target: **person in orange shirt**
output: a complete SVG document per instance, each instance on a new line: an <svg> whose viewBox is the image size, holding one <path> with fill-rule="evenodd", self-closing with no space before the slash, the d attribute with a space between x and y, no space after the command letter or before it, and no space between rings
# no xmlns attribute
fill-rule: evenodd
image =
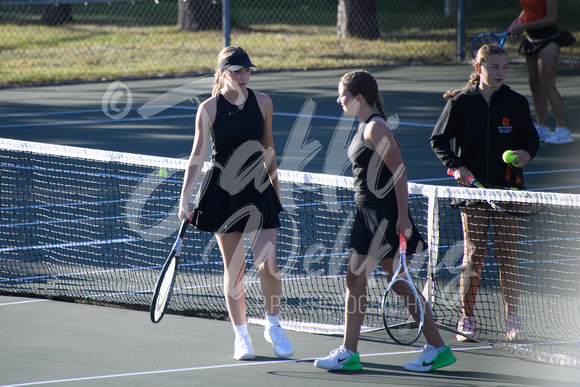
<svg viewBox="0 0 580 387"><path fill-rule="evenodd" d="M568 32L559 30L557 26L558 8L558 0L520 0L522 11L518 17L514 20L509 29L512 36L517 36L526 31L527 37L519 48L518 53L525 56L529 80L536 116L536 128L540 137L540 141L544 141L549 144L564 144L574 142L566 124L564 102L556 86L556 74L560 49L573 44L577 40ZM548 101L549 102L556 121L556 127L553 134L548 127L547 122Z"/></svg>

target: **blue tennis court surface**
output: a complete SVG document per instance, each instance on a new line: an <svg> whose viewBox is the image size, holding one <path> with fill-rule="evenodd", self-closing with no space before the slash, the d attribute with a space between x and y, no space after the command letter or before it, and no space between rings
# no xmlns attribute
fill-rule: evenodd
<svg viewBox="0 0 580 387"><path fill-rule="evenodd" d="M228 385L236 382L246 385L325 385L341 383L444 386L457 385L525 385L530 386L577 385L580 375L579 369L528 361L483 344L456 342L453 333L442 332L445 339L456 352L458 362L440 371L416 375L403 370L402 364L417 357L423 342L411 347L395 346L383 330L363 334L359 348L364 371L356 373L332 373L313 368L313 358L325 356L341 344L341 337L289 332L296 349L295 357L286 361L276 359L259 326L249 326L258 359L251 362L233 361L233 334L231 322L169 315L158 325L151 324L147 312L0 295L0 354L0 386L12 385L147 386ZM131 103L121 97L111 105L111 83L85 84L0 90L0 137L166 157L187 158L193 138L193 121L199 99L208 98L210 79L177 79L128 81L116 84L116 91L131 95ZM333 136L353 123L341 118L341 109L336 103L338 79L347 69L307 72L255 73L249 86L270 95L275 106L274 135L280 169L350 175L340 137ZM461 88L471 71L468 65L398 67L369 69L379 81L387 114L397 123L395 132L401 143L410 181L441 185L454 185L432 152L427 140L444 104L442 93L448 89ZM576 142L561 146L542 145L538 156L526 169L527 187L532 190L580 194L580 95L577 87L580 83L580 70L561 70L558 80L567 108L568 123ZM512 65L506 84L529 97L524 67ZM114 191L95 198L87 208L87 217L99 212L99 203L115 203ZM58 222L43 226L47 231L41 244L30 244L31 248L50 243L50 232L57 232ZM119 214L99 214L98 221L115 221ZM0 253L12 248L2 243ZM90 248L72 240L79 249Z"/></svg>
<svg viewBox="0 0 580 387"><path fill-rule="evenodd" d="M171 315L165 316L161 323L152 325L146 312L26 298L0 296L0 312L2 361L0 379L0 386L189 386L193 385L216 386L232 385L279 386L310 385L316 386L356 384L360 385L433 386L576 386L580 373L577 369L527 361L479 343L457 343L451 334L444 332L443 336L455 352L458 361L449 367L427 374L418 374L405 371L402 365L418 356L424 342L420 339L413 347L394 345L383 330L362 335L359 347L363 369L359 372L329 372L313 367L313 358L323 356L341 344L341 337L289 332L296 351L291 359L279 360L274 356L271 346L262 338L262 327L249 326L257 358L253 361L237 361L233 359L233 333L230 322Z"/></svg>

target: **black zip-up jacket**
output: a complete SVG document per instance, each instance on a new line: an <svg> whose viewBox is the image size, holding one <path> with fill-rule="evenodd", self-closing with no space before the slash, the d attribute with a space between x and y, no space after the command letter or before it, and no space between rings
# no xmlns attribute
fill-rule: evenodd
<svg viewBox="0 0 580 387"><path fill-rule="evenodd" d="M533 159L539 150L539 138L533 122L528 101L525 97L510 89L507 85L503 85L493 94L489 104L481 95L476 84L448 101L435 127L430 140L434 152L446 167L454 169L465 166L473 173L475 178L485 185L493 186L525 189L522 170L504 162L502 158L503 151L524 149ZM450 139L454 140L454 150L451 150Z"/></svg>

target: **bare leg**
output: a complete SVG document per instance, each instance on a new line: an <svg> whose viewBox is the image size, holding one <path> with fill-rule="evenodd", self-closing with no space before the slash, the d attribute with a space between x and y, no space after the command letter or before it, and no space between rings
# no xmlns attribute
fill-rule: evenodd
<svg viewBox="0 0 580 387"><path fill-rule="evenodd" d="M528 79L530 90L532 94L533 103L536 116L536 125L547 126L547 116L548 102L542 86L538 61L538 53L533 53L526 56L526 63L528 75Z"/></svg>
<svg viewBox="0 0 580 387"><path fill-rule="evenodd" d="M255 264L261 279L261 289L266 313L271 316L275 316L279 314L280 310L281 292L281 279L279 269L276 260L276 245L277 229L262 229L256 232L249 233L250 240L252 241L252 250Z"/></svg>
<svg viewBox="0 0 580 387"><path fill-rule="evenodd" d="M219 235L215 234L221 252L225 267L224 274L224 291L230 317L234 326L239 326L246 323L246 311L243 281L245 265L243 233L238 232L232 232Z"/></svg>
<svg viewBox="0 0 580 387"><path fill-rule="evenodd" d="M542 91L543 93L550 103L556 122L557 127L566 127L565 111L563 99L557 89L556 84L556 76L559 53L560 53L560 48L556 43L552 42L547 46L540 50L537 56L539 75Z"/></svg>
<svg viewBox="0 0 580 387"><path fill-rule="evenodd" d="M500 280L506 311L506 315L511 314L517 315L518 311L519 289L518 281L519 277L519 266L517 258L517 230L519 226L519 219L499 212L494 212L494 246L496 250L496 257L499 268Z"/></svg>
<svg viewBox="0 0 580 387"><path fill-rule="evenodd" d="M489 226L489 211L478 205L462 209L461 213L464 238L464 254L461 272L460 285L460 291L462 299L463 316L474 316L476 298L484 260L487 250L487 233Z"/></svg>
<svg viewBox="0 0 580 387"><path fill-rule="evenodd" d="M345 302L345 332L343 341L343 345L348 349L354 352L357 351L360 334L360 330L366 313L367 303L367 286L368 280L376 262L375 258L365 255L356 254L351 252L348 259L349 263L346 276L346 282L347 286Z"/></svg>

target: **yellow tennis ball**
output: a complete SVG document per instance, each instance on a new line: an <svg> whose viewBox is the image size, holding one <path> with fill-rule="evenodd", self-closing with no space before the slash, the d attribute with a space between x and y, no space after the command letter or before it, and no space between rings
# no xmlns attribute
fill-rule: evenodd
<svg viewBox="0 0 580 387"><path fill-rule="evenodd" d="M158 171L158 175L161 177L167 177L168 173L166 169L161 169Z"/></svg>
<svg viewBox="0 0 580 387"><path fill-rule="evenodd" d="M507 150L502 154L502 158L504 162L508 164L513 163L513 162L518 156L517 154L513 154L511 150Z"/></svg>

